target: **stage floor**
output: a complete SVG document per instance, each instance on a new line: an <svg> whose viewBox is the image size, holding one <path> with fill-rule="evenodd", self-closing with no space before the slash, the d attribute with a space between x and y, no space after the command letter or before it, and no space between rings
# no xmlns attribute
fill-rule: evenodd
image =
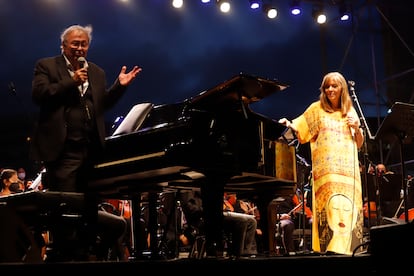
<svg viewBox="0 0 414 276"><path fill-rule="evenodd" d="M106 275L109 273L169 273L185 273L181 275L189 275L202 274L209 272L218 273L222 275L226 273L273 273L277 274L280 271L290 271L293 273L305 273L332 272L341 274L348 273L352 273L349 275L373 275L384 271L380 262L367 253L362 254L353 256L335 255L314 255L276 256L272 257L264 256L259 256L255 258L243 259L215 258L205 258L201 259L181 258L165 260L154 260L156 259L122 261L123 262L107 261L99 262L95 261L81 262L41 263L37 264L19 263L6 263L0 264L0 271L4 272L25 273L35 274L40 273L45 276L50 274L63 273L71 275L80 272ZM397 273L398 268L392 270Z"/></svg>

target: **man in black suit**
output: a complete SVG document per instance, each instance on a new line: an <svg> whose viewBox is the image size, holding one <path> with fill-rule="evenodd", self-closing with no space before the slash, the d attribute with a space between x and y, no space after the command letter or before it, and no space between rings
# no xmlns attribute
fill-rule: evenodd
<svg viewBox="0 0 414 276"><path fill-rule="evenodd" d="M95 196L87 191L87 183L90 172L103 150L106 133L104 117L104 112L115 105L125 92L128 86L143 69L135 65L128 73L126 66L122 66L120 73L111 87L107 88L106 77L104 70L92 62L87 62L86 58L92 37L92 26L71 25L61 33L61 55L39 59L35 65L32 86L32 100L39 108L38 120L32 141L31 156L35 161L42 163L46 170L45 176L42 182L45 187L52 191L85 193L87 207L84 216L89 224L93 226L97 219L97 200Z"/></svg>

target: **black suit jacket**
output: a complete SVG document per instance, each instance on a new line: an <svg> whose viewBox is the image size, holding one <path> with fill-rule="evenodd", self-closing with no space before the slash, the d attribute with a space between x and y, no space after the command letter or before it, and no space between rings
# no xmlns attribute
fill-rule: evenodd
<svg viewBox="0 0 414 276"><path fill-rule="evenodd" d="M44 58L37 61L34 70L34 75L32 83L32 99L35 104L39 106L39 118L32 138L31 151L31 158L38 161L51 161L56 160L63 147L67 134L65 114L72 97L79 97L79 91L77 85L71 77L67 69L65 58L61 55L59 56ZM116 104L126 90L126 86L121 86L118 80L107 90L106 76L104 70L95 64L88 61L88 78L89 84L88 93L92 94L93 105L97 129L102 146L104 146L104 142L106 134L104 112Z"/></svg>

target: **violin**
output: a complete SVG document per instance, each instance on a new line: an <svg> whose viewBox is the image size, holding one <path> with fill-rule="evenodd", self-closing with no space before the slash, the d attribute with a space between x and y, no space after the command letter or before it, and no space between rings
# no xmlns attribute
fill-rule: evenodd
<svg viewBox="0 0 414 276"><path fill-rule="evenodd" d="M223 211L227 211L234 212L234 208L232 204L226 199L224 199L223 202Z"/></svg>
<svg viewBox="0 0 414 276"><path fill-rule="evenodd" d="M312 211L307 205L307 192L309 191L305 191L304 196L304 202L302 202L299 198L297 194L293 195L292 200L294 203L296 207L290 211L294 213L294 214L298 213L298 212L303 210L303 207L302 207L304 204L304 209L306 216L308 219L312 218Z"/></svg>
<svg viewBox="0 0 414 276"><path fill-rule="evenodd" d="M130 219L132 215L132 211L131 204L130 200L109 199L108 200L107 198L107 203L110 205L112 210L105 210L108 211L108 212L117 214L127 219Z"/></svg>
<svg viewBox="0 0 414 276"><path fill-rule="evenodd" d="M261 220L260 219L260 213L257 207L253 202L246 201L240 200L239 203L240 203L240 207L243 211L246 214L254 216L257 221Z"/></svg>

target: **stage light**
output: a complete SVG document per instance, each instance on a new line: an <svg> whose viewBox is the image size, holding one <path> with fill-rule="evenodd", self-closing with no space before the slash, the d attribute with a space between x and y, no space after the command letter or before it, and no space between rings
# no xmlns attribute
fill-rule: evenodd
<svg viewBox="0 0 414 276"><path fill-rule="evenodd" d="M317 14L316 20L318 24L322 24L326 23L327 19L326 15L322 13L318 15Z"/></svg>
<svg viewBox="0 0 414 276"><path fill-rule="evenodd" d="M172 2L172 6L175 8L181 8L183 5L183 0L173 0Z"/></svg>
<svg viewBox="0 0 414 276"><path fill-rule="evenodd" d="M260 8L260 1L256 0L249 0L251 10L252 9L256 9Z"/></svg>
<svg viewBox="0 0 414 276"><path fill-rule="evenodd" d="M346 21L350 19L350 13L345 3L346 2L342 2L339 7L339 13L341 22L342 21Z"/></svg>
<svg viewBox="0 0 414 276"><path fill-rule="evenodd" d="M201 0L202 3L210 3L212 1L208 0Z"/></svg>
<svg viewBox="0 0 414 276"><path fill-rule="evenodd" d="M326 23L327 19L326 15L324 14L323 9L322 7L316 7L314 6L313 8L312 15L318 24L322 24Z"/></svg>
<svg viewBox="0 0 414 276"><path fill-rule="evenodd" d="M220 11L224 13L228 13L230 11L231 7L230 2L226 0L217 0L217 4L219 5Z"/></svg>
<svg viewBox="0 0 414 276"><path fill-rule="evenodd" d="M276 18L278 13L276 8L269 4L264 4L263 6L263 10L267 17L271 19L272 19Z"/></svg>
<svg viewBox="0 0 414 276"><path fill-rule="evenodd" d="M290 10L292 15L297 15L301 14L300 1L298 0L293 0L290 5Z"/></svg>

